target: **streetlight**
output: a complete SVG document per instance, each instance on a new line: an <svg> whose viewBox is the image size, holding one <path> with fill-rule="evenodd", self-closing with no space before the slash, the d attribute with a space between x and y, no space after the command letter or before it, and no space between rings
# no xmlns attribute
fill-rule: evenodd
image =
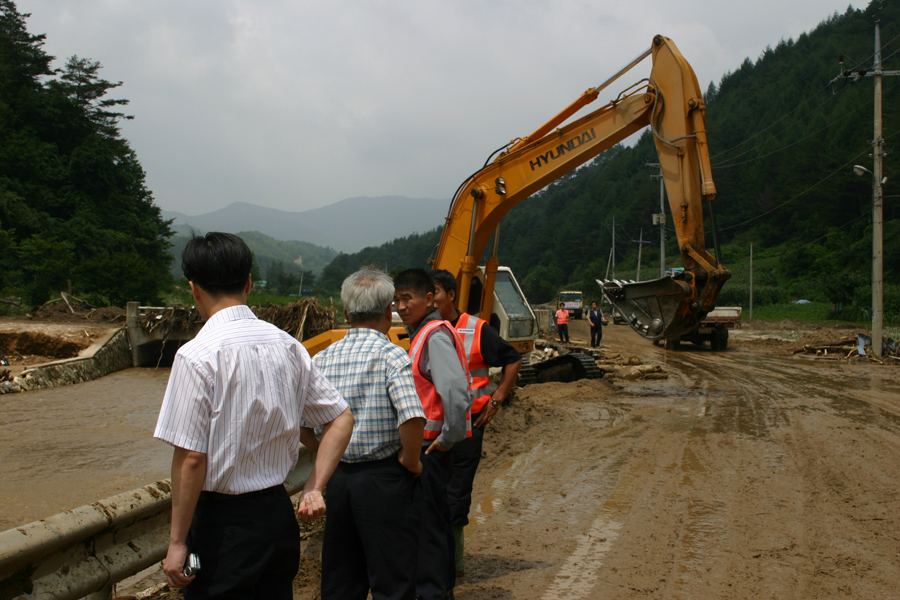
<svg viewBox="0 0 900 600"><path fill-rule="evenodd" d="M882 356L883 336L883 218L882 214L883 206L883 194L882 187L887 181L887 177L879 178L872 171L861 165L853 165L853 172L859 176L863 176L867 173L871 175L873 180L873 251L872 274L872 351L879 360Z"/></svg>

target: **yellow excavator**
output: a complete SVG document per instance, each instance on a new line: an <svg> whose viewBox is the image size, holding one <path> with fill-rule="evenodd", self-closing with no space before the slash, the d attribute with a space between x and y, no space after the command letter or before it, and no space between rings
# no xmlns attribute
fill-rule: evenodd
<svg viewBox="0 0 900 600"><path fill-rule="evenodd" d="M439 243L429 263L436 269L445 269L455 274L458 282L457 306L473 314L493 316L499 262L497 256L500 221L516 204L646 126L653 132L685 271L655 280L633 283L614 281L601 282L602 291L638 333L651 341L688 334L698 327L703 317L712 310L719 290L731 274L705 248L703 203L715 199L705 128L705 104L694 72L671 40L659 34L653 38L652 46L600 86L586 90L579 98L531 134L512 141L457 188ZM651 76L629 86L608 104L564 126L578 111L598 98L599 93L647 57L652 56ZM306 342L308 350L318 351L342 334L331 331ZM478 265L493 234L492 253L483 268ZM401 343L402 332L391 335ZM519 352L532 349L525 343Z"/></svg>

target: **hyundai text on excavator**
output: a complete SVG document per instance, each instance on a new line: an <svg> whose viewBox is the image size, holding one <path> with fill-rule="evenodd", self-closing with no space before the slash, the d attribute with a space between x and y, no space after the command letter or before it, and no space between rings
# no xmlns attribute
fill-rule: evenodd
<svg viewBox="0 0 900 600"><path fill-rule="evenodd" d="M715 199L705 128L705 104L693 70L670 39L657 34L650 48L600 86L586 90L579 98L531 134L512 141L456 189L438 247L429 263L435 268L453 272L458 280L457 308L490 319L494 314L495 287L499 265L497 254L500 221L516 204L644 127L649 126L653 134L685 269L677 275L639 283L601 282L602 291L637 333L652 341L687 334L698 327L703 317L712 310L719 290L731 274L705 248L703 203ZM651 54L653 63L650 76L628 87L608 104L564 126L565 122L598 97L600 92ZM312 352L327 345L330 332L306 342ZM482 268L478 265L493 234L492 253ZM515 344L523 354L533 349L533 334L530 344Z"/></svg>

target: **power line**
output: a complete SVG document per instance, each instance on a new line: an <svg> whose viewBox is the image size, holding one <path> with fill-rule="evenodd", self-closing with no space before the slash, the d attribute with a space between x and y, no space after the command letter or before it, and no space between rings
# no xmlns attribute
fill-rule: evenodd
<svg viewBox="0 0 900 600"><path fill-rule="evenodd" d="M756 220L777 210L807 193L821 184L834 175L842 171L848 166L854 163L860 157L869 151L869 145L867 147L848 161L824 177L801 192L795 195L786 201L760 214L740 223L721 228L720 231L736 228ZM883 138L886 140L900 134L900 130Z"/></svg>
<svg viewBox="0 0 900 600"><path fill-rule="evenodd" d="M802 250L827 237L836 230L840 230L857 221L869 215L867 214L862 214L840 226L839 227L830 229L827 233L820 237L797 248L795 248L782 252L782 256L788 254Z"/></svg>
<svg viewBox="0 0 900 600"><path fill-rule="evenodd" d="M781 152L806 140L830 128L839 121L847 118L863 108L873 103L870 100L840 117L835 121L806 136L770 152L747 160L735 163L712 165L719 169L725 169L743 165L756 161ZM761 146L761 144L747 151L752 150Z"/></svg>
<svg viewBox="0 0 900 600"><path fill-rule="evenodd" d="M767 131L791 115L805 105L810 102L823 92L828 89L827 85L780 118L774 121L768 126L747 138L741 142L730 148L711 156L711 160L717 158L734 150ZM824 105L826 101L805 115L805 117Z"/></svg>
<svg viewBox="0 0 900 600"><path fill-rule="evenodd" d="M825 86L784 115L773 122L768 126L728 149L711 156L711 159L715 159L736 149L758 136L764 133L816 98L825 91L833 84L830 82ZM803 118L807 117L826 104L828 101L847 88L845 86L827 100L801 117ZM850 71L855 71L862 63L875 57L873 53L850 69ZM732 160L767 142L763 142L727 160ZM889 45L900 38L900 33L888 42L885 46ZM900 48L881 61L883 62L898 53ZM780 131L779 135L797 123L797 122Z"/></svg>
<svg viewBox="0 0 900 600"><path fill-rule="evenodd" d="M838 122L871 105L873 101L869 100L854 109L844 114L834 121L814 132L806 136L770 152L742 162L726 164L720 163L713 166L719 169L724 169L746 164L772 155L785 150L806 140L830 128ZM725 160L724 162L735 159L773 140L773 137L735 156ZM900 81L885 90L886 92L891 90L900 85ZM818 107L802 117L804 118L808 116L818 109ZM789 126L778 133L783 133L789 129ZM824 101L819 107L824 106ZM796 125L799 121L794 123Z"/></svg>

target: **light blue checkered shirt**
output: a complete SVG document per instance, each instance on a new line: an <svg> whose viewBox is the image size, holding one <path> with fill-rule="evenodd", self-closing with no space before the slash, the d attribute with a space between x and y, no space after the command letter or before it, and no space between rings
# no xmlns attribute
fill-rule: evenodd
<svg viewBox="0 0 900 600"><path fill-rule="evenodd" d="M352 436L341 461L351 463L378 460L397 454L402 446L398 427L409 419L417 417L424 418L424 413L415 388L410 360L406 351L392 343L384 334L369 328L354 328L349 330L344 338L328 347L313 358L314 363L340 393L349 405L355 419Z"/></svg>

